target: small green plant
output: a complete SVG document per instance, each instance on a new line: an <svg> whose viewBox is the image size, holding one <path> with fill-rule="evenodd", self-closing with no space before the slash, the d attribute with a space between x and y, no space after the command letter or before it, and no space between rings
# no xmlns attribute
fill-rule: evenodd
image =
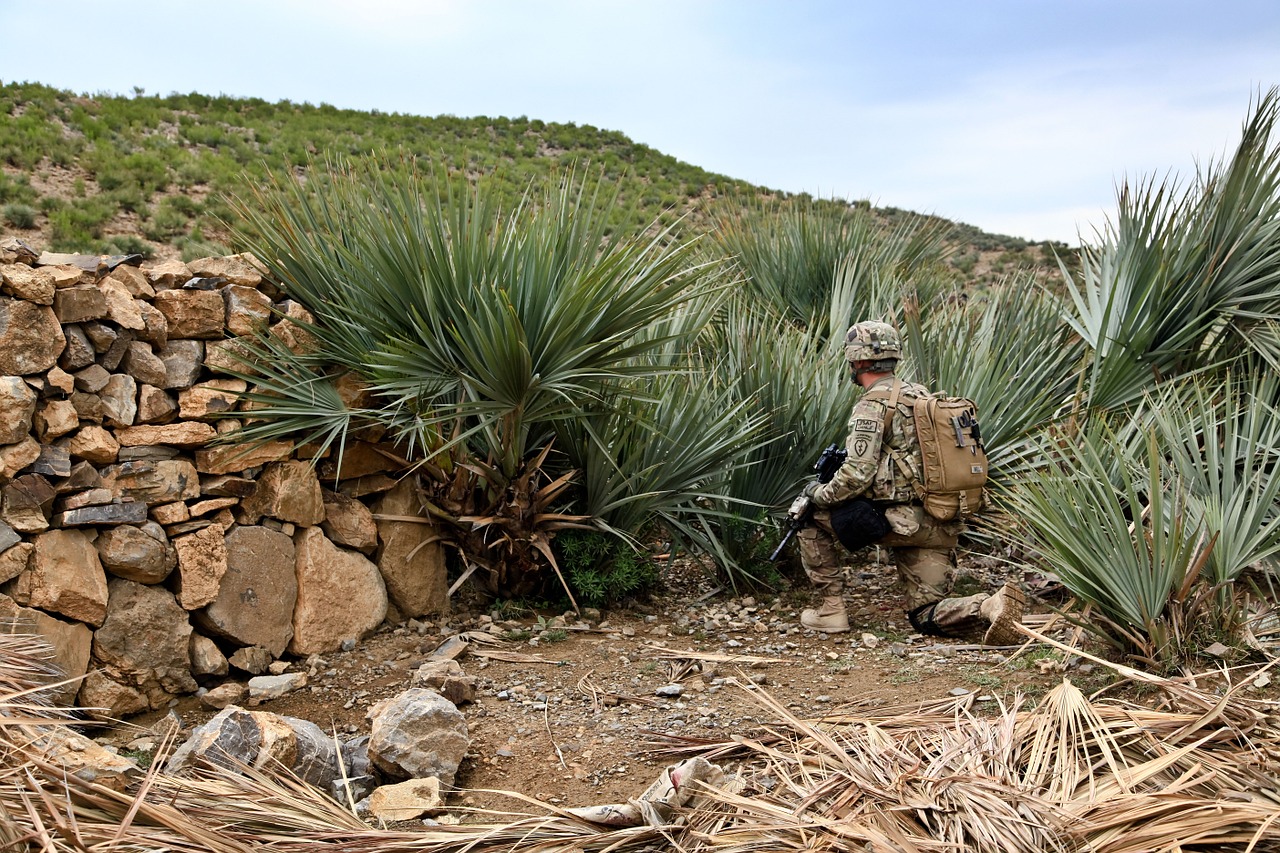
<svg viewBox="0 0 1280 853"><path fill-rule="evenodd" d="M522 642L532 638L533 632L529 629L522 628L518 629L513 629L506 631L500 635L502 639L512 642Z"/></svg>
<svg viewBox="0 0 1280 853"><path fill-rule="evenodd" d="M140 749L126 749L120 751L121 755L131 760L141 769L145 771L149 768L154 758L153 752Z"/></svg>
<svg viewBox="0 0 1280 853"><path fill-rule="evenodd" d="M15 227L27 229L35 227L38 211L33 207L24 203L14 202L4 205L2 213L6 222Z"/></svg>
<svg viewBox="0 0 1280 853"><path fill-rule="evenodd" d="M905 666L890 675L888 679L891 684L897 685L917 683L922 679L921 673L915 667L909 666Z"/></svg>
<svg viewBox="0 0 1280 853"><path fill-rule="evenodd" d="M982 688L993 689L1003 686L1003 679L997 675L988 670L978 669L970 669L964 672L964 678L969 682Z"/></svg>
<svg viewBox="0 0 1280 853"><path fill-rule="evenodd" d="M568 530L560 534L555 541L567 581L581 603L591 606L607 605L645 590L657 581L658 575L653 565L643 556L615 537L591 531Z"/></svg>

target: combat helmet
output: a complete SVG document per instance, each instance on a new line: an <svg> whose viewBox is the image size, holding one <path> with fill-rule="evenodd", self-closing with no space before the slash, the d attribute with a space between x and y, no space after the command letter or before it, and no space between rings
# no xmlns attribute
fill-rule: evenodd
<svg viewBox="0 0 1280 853"><path fill-rule="evenodd" d="M901 341L898 332L889 324L875 321L863 321L850 326L845 337L845 354L847 362L899 360L902 356Z"/></svg>

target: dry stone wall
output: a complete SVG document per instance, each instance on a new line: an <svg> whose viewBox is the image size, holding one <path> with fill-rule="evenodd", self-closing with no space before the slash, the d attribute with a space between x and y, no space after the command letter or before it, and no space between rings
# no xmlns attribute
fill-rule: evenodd
<svg viewBox="0 0 1280 853"><path fill-rule="evenodd" d="M354 441L344 450L342 467L283 440L249 447L217 442L247 416L236 338L268 331L296 350L309 344L305 311L273 283L252 255L152 263L136 259L38 253L16 239L0 240L0 621L6 630L35 631L49 638L65 675L85 678L67 683L58 696L114 717L162 707L177 695L265 671L278 657L323 653L366 634L383 622L447 609L444 556L428 525L403 521L416 513L415 482L397 471L394 456L372 442ZM359 383L346 382L343 393L359 394Z"/></svg>

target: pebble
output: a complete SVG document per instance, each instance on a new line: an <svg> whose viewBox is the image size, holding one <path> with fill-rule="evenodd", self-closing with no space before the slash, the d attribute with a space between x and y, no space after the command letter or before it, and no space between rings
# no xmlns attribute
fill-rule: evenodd
<svg viewBox="0 0 1280 853"><path fill-rule="evenodd" d="M655 695L665 697L674 698L683 695L684 691L684 687L679 684L669 684L656 688Z"/></svg>

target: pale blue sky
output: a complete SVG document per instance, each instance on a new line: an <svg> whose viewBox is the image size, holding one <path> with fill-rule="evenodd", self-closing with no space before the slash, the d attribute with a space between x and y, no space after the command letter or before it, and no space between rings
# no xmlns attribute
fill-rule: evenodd
<svg viewBox="0 0 1280 853"><path fill-rule="evenodd" d="M294 0L0 0L7 42L0 56L0 81L29 80L81 92L202 92L428 115L519 115L605 127L705 169L775 188L855 198L954 218L996 232L1076 243L1078 232L1089 237L1113 209L1116 180L1172 171L1189 177L1197 165L1231 150L1256 90L1280 84L1280 3L1275 0L900 0L891 3L827 0Z"/></svg>

